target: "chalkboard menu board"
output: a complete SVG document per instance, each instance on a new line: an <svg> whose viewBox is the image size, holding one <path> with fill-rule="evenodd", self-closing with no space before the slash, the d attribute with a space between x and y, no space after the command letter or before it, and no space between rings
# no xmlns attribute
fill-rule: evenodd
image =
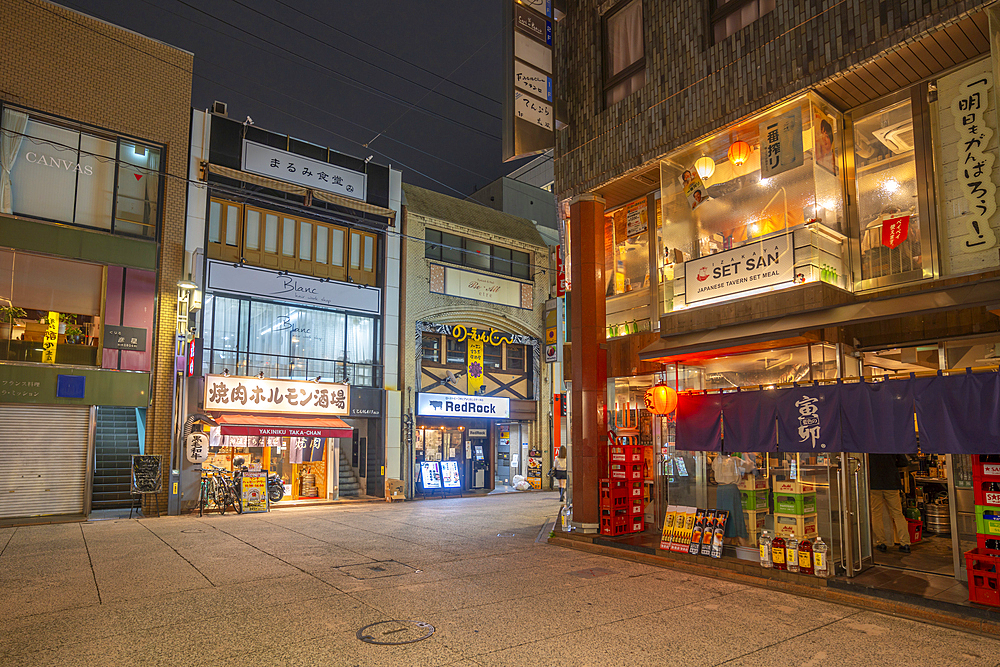
<svg viewBox="0 0 1000 667"><path fill-rule="evenodd" d="M161 455L132 455L131 474L131 494L158 493L162 490Z"/></svg>

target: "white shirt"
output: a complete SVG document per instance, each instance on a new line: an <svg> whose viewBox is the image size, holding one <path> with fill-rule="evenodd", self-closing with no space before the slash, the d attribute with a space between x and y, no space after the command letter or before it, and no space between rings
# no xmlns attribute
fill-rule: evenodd
<svg viewBox="0 0 1000 667"><path fill-rule="evenodd" d="M720 454L713 462L712 469L717 483L721 485L726 484L735 484L739 482L744 473L751 473L756 467L752 462L725 454Z"/></svg>

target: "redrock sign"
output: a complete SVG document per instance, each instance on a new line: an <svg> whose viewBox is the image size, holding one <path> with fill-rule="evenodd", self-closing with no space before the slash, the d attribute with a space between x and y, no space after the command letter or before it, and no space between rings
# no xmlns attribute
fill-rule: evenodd
<svg viewBox="0 0 1000 667"><path fill-rule="evenodd" d="M422 416L451 417L464 417L479 416L501 418L509 418L509 399L505 398L482 396L470 396L439 394L419 393L417 403L417 415Z"/></svg>

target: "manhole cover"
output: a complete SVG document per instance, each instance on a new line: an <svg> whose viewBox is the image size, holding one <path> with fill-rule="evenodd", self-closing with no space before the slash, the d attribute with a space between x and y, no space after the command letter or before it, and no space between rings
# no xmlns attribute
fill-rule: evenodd
<svg viewBox="0 0 1000 667"><path fill-rule="evenodd" d="M364 642L379 645L394 645L414 643L430 637L435 631L435 627L428 623L409 620L391 620L371 624L358 630L357 637Z"/></svg>
<svg viewBox="0 0 1000 667"><path fill-rule="evenodd" d="M369 579L404 575L416 572L414 568L395 561L390 560L370 563L342 566L336 569L357 579Z"/></svg>

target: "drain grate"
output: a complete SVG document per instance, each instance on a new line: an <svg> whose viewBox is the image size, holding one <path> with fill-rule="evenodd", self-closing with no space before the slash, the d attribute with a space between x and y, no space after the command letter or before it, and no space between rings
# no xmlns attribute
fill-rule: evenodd
<svg viewBox="0 0 1000 667"><path fill-rule="evenodd" d="M435 632L435 628L430 623L408 620L390 620L367 625L357 631L357 638L366 643L378 645L396 645L414 643L428 638Z"/></svg>

